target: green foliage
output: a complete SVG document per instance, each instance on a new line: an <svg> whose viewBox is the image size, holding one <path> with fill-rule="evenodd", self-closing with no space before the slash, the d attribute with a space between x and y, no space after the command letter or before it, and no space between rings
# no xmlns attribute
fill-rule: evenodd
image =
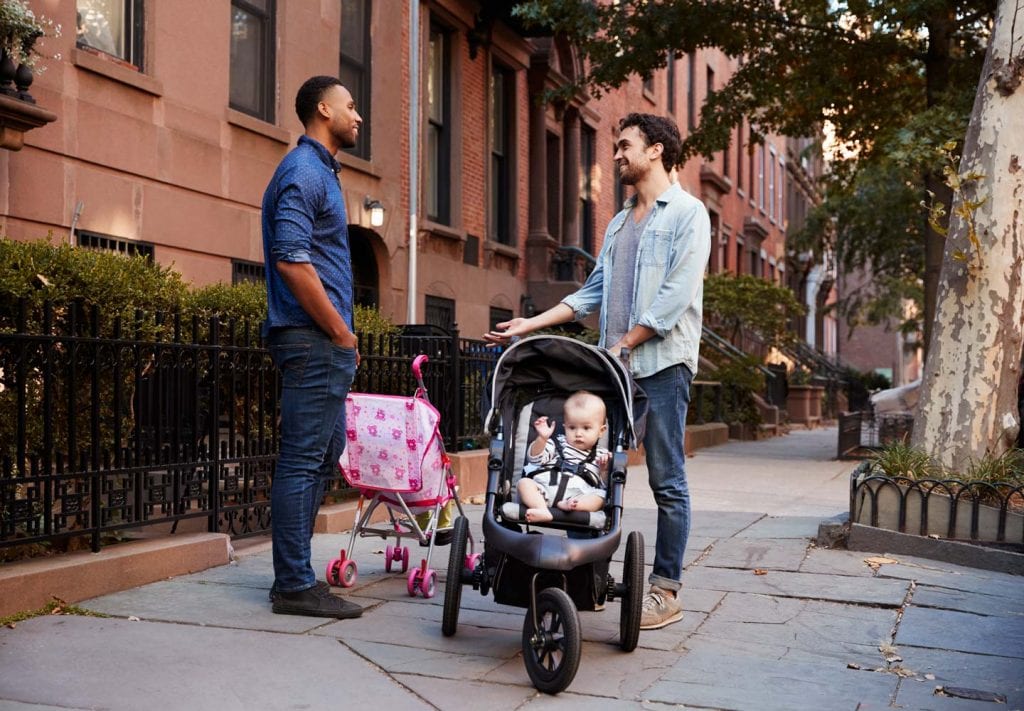
<svg viewBox="0 0 1024 711"><path fill-rule="evenodd" d="M1017 448L1011 448L998 457L988 454L981 459L971 462L965 477L963 477L965 481L983 481L993 483L1009 483L1015 486L1024 485L1024 450Z"/></svg>
<svg viewBox="0 0 1024 711"><path fill-rule="evenodd" d="M806 311L789 289L750 275L736 275L721 273L706 276L704 282L704 311L709 320L722 326L732 340L736 340L742 326L753 330L769 345L783 345L793 339L794 335L786 329L790 317L803 315Z"/></svg>
<svg viewBox="0 0 1024 711"><path fill-rule="evenodd" d="M869 460L873 470L880 471L889 476L900 476L912 479L942 478L942 468L934 462L929 454L911 447L903 441L899 441L888 444Z"/></svg>
<svg viewBox="0 0 1024 711"><path fill-rule="evenodd" d="M722 418L727 424L740 423L758 425L763 420L754 399L754 395L764 390L764 373L758 368L759 362L754 358L749 356L738 360L725 360L716 366L714 372L706 376L709 381L722 383L723 387L723 405ZM706 423L714 420L714 391L705 391L705 399L702 406L701 415ZM688 422L693 423L697 418L696 405L691 396L691 408L688 414Z"/></svg>
<svg viewBox="0 0 1024 711"><path fill-rule="evenodd" d="M80 302L88 312L91 306L98 306L98 330L104 333L117 316L124 319L126 326L133 323L136 308L151 313L158 311L174 311L186 301L188 287L177 273L140 256L132 257L109 252L71 247L65 244L54 245L48 241L20 242L0 237L0 328L10 331L17 320L18 299L26 299L30 307L40 307L45 300L55 305L55 318L60 319L75 302ZM141 326L144 336L154 336L158 329L151 324Z"/></svg>
<svg viewBox="0 0 1024 711"><path fill-rule="evenodd" d="M36 15L25 0L0 0L0 49L10 54L16 62L32 66L39 54L35 49L35 42L42 36L60 37L62 27L43 15Z"/></svg>
<svg viewBox="0 0 1024 711"><path fill-rule="evenodd" d="M216 314L226 319L247 320L256 325L267 317L266 286L259 282L244 281L233 285L217 283L196 289L186 296L185 308L189 312L206 319Z"/></svg>
<svg viewBox="0 0 1024 711"><path fill-rule="evenodd" d="M381 314L377 309L356 304L354 311L354 323L356 332L361 335L388 336L398 335L401 329L389 319Z"/></svg>

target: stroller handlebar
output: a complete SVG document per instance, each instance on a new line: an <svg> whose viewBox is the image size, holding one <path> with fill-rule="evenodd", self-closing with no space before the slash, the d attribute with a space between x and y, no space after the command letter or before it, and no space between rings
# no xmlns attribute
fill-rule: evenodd
<svg viewBox="0 0 1024 711"><path fill-rule="evenodd" d="M422 380L422 371L421 369L423 364L428 362L430 358L425 354L421 354L414 359L411 368L413 373L417 380Z"/></svg>

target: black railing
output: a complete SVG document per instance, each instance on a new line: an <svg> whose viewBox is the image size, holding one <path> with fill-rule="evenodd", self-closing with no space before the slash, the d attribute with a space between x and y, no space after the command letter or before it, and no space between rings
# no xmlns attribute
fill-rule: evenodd
<svg viewBox="0 0 1024 711"><path fill-rule="evenodd" d="M913 415L906 413L894 413L875 415L872 410L838 413L838 430L837 459L859 458L888 444L909 441L913 428Z"/></svg>
<svg viewBox="0 0 1024 711"><path fill-rule="evenodd" d="M210 320L136 316L130 324L104 317L99 308L45 306L34 313L22 301L14 324L2 324L8 332L0 334L0 431L0 547L88 536L93 550L98 550L103 539L127 529L205 517L208 529L242 537L269 527L269 489L276 451L278 376L253 327Z"/></svg>
<svg viewBox="0 0 1024 711"><path fill-rule="evenodd" d="M279 376L253 324L137 313L131 323L107 317L96 307L46 305L34 311L23 301L9 322L0 323L0 548L88 537L91 548L98 551L104 540L125 530L161 525L172 529L185 519L205 519L205 528L239 537L263 532L270 527L269 493L277 452ZM361 363L353 390L411 396L416 386L409 365L420 352L431 357L423 376L431 400L441 413L442 434L449 449L476 445L482 428L479 407L499 353L480 342L461 339L456 334L409 329L399 336L360 336ZM328 496L338 496L346 487L340 475L331 484Z"/></svg>
<svg viewBox="0 0 1024 711"><path fill-rule="evenodd" d="M852 472L850 490L850 518L852 522L918 535L1024 546L1024 515L1013 505L1024 497L1024 487L1004 482L967 482L955 479L916 479L873 472L866 463Z"/></svg>
<svg viewBox="0 0 1024 711"><path fill-rule="evenodd" d="M736 347L729 341L718 334L707 325L702 325L701 346L716 353L724 359L734 362L749 360L751 356L746 352ZM758 365L757 367L764 377L765 389L763 395L768 404L784 409L786 402L786 383L785 372L780 373L769 365Z"/></svg>

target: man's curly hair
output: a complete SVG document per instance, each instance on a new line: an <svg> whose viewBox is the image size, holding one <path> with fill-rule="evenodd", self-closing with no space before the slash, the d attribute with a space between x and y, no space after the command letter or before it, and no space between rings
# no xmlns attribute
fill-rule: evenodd
<svg viewBox="0 0 1024 711"><path fill-rule="evenodd" d="M668 118L661 116L643 113L631 113L619 121L619 132L630 126L636 126L644 138L647 146L659 143L664 147L661 157L666 172L670 172L677 165L681 155L682 141L678 128L675 122Z"/></svg>

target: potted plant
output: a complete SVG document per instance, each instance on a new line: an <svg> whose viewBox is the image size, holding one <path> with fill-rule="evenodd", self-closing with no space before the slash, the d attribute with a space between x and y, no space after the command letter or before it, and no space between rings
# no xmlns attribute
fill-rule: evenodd
<svg viewBox="0 0 1024 711"><path fill-rule="evenodd" d="M59 36L61 27L48 18L36 15L24 0L0 0L0 90L8 94L15 94L8 85L12 82L16 83L20 89L31 84L33 69L36 59L40 56L35 46L39 38L46 35Z"/></svg>

